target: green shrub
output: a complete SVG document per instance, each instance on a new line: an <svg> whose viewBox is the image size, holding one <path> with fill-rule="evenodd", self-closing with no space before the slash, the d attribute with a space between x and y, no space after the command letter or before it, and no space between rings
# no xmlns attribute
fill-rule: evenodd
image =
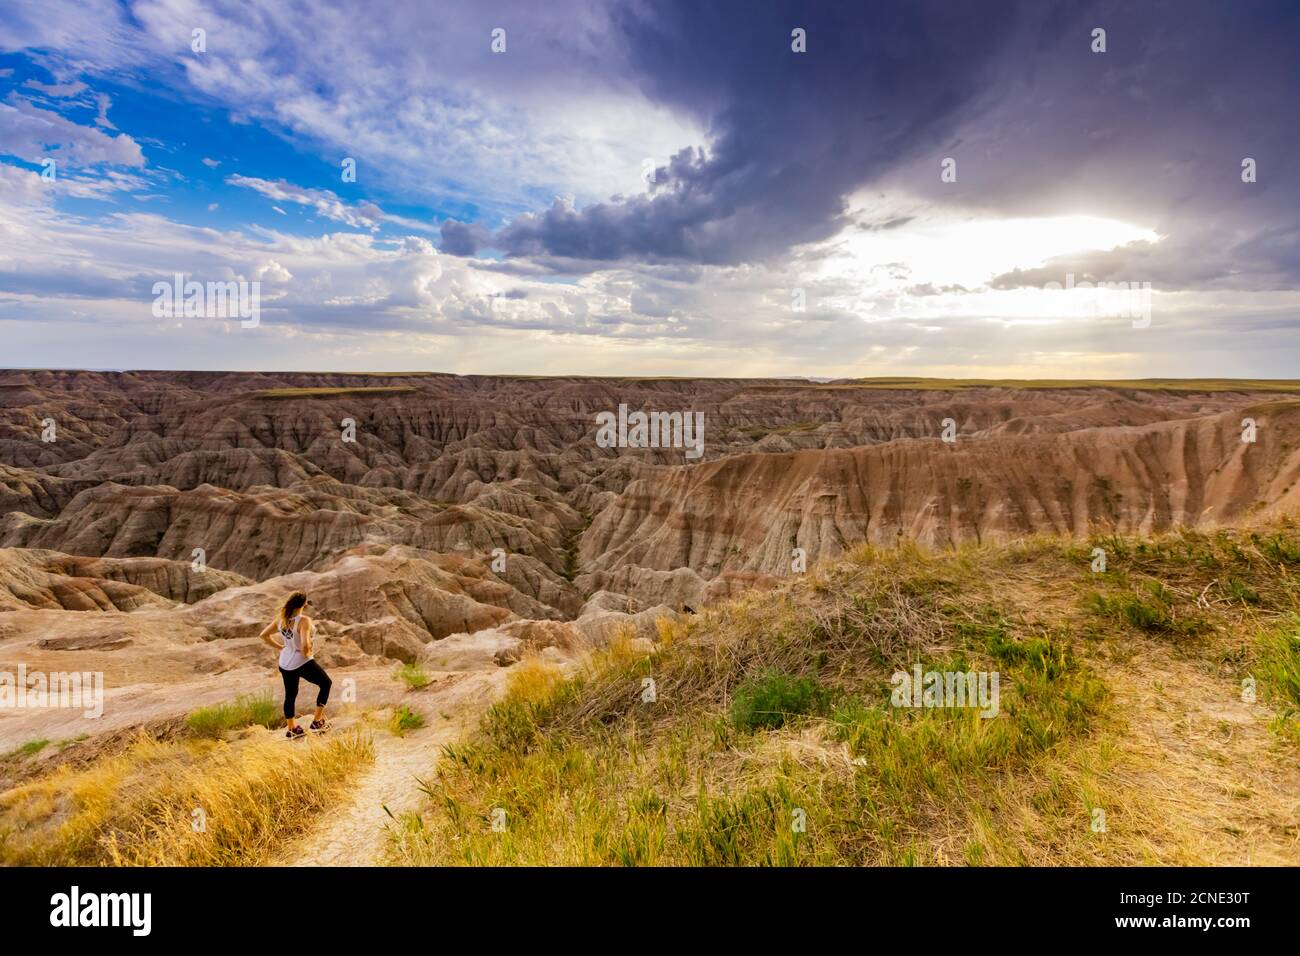
<svg viewBox="0 0 1300 956"><path fill-rule="evenodd" d="M402 737L407 731L421 728L426 724L423 716L403 704L394 710L389 726L391 731L397 736Z"/></svg>
<svg viewBox="0 0 1300 956"><path fill-rule="evenodd" d="M829 701L829 693L811 678L793 676L774 670L767 670L757 677L743 682L735 691L731 711L732 724L738 729L747 730L781 728L791 717L821 713L825 711Z"/></svg>
<svg viewBox="0 0 1300 956"><path fill-rule="evenodd" d="M394 672L394 677L405 683L410 690L418 690L428 685L432 680L417 661L398 666Z"/></svg>

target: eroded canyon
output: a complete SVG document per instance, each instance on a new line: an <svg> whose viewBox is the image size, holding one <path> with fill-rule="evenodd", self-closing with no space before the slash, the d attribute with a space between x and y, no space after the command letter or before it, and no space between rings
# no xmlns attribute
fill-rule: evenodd
<svg viewBox="0 0 1300 956"><path fill-rule="evenodd" d="M44 671L103 671L110 699L97 733L179 713L274 677L274 661L255 636L288 591L305 589L316 605L324 664L358 674L415 661L448 671L500 668L531 650L561 656L603 641L625 624L653 640L655 620L768 584L862 542L914 540L931 547L1049 533L1155 532L1169 527L1234 524L1300 505L1300 385L1271 382L1010 383L552 378L412 374L10 371L0 372L0 658ZM597 417L620 406L703 413L703 456L690 461L680 448L609 448L596 442ZM74 738L86 730L75 713L0 712L0 750L36 736Z"/></svg>

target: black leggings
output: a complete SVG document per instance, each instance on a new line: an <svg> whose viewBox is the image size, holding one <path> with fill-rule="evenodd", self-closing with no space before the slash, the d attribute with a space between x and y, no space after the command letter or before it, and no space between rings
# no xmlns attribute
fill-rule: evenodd
<svg viewBox="0 0 1300 956"><path fill-rule="evenodd" d="M296 715L295 707L300 679L304 679L318 687L316 706L324 707L327 703L332 683L331 679L313 658L294 670L280 669L285 688L284 715L287 719Z"/></svg>

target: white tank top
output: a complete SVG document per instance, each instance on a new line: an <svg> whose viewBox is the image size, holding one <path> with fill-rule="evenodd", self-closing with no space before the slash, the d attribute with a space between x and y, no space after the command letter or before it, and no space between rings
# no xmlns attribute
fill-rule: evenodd
<svg viewBox="0 0 1300 956"><path fill-rule="evenodd" d="M280 628L279 632L285 644L279 655L279 667L285 670L295 670L304 665L310 658L302 653L302 641L297 632L297 626L300 620L300 616L296 616Z"/></svg>

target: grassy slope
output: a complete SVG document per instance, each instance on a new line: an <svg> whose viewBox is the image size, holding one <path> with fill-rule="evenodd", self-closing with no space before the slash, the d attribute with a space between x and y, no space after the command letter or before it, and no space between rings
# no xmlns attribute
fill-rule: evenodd
<svg viewBox="0 0 1300 956"><path fill-rule="evenodd" d="M1154 540L1038 541L929 555L913 549L859 551L774 592L749 596L669 627L653 651L620 641L569 680L537 660L520 664L506 700L489 711L475 740L451 748L426 786L427 808L394 826L388 854L393 863L620 864L1021 864L1300 862L1296 715L1300 705L1300 531L1289 525L1266 533L1177 534ZM889 706L889 675L918 661L933 669L996 670L1001 674L1001 713L983 721L970 710L909 710ZM1261 703L1242 701L1241 680L1256 676ZM1108 552L1105 573L1090 570L1094 546Z"/></svg>
<svg viewBox="0 0 1300 956"><path fill-rule="evenodd" d="M66 765L0 794L0 865L254 865L267 862L281 846L306 830L319 811L346 793L348 785L374 757L370 736L356 729L327 740L284 741L280 729L269 733L262 728L279 722L278 713L269 713L264 698L241 698L226 705L195 711L182 733L163 738L141 729L134 739L82 765Z"/></svg>

